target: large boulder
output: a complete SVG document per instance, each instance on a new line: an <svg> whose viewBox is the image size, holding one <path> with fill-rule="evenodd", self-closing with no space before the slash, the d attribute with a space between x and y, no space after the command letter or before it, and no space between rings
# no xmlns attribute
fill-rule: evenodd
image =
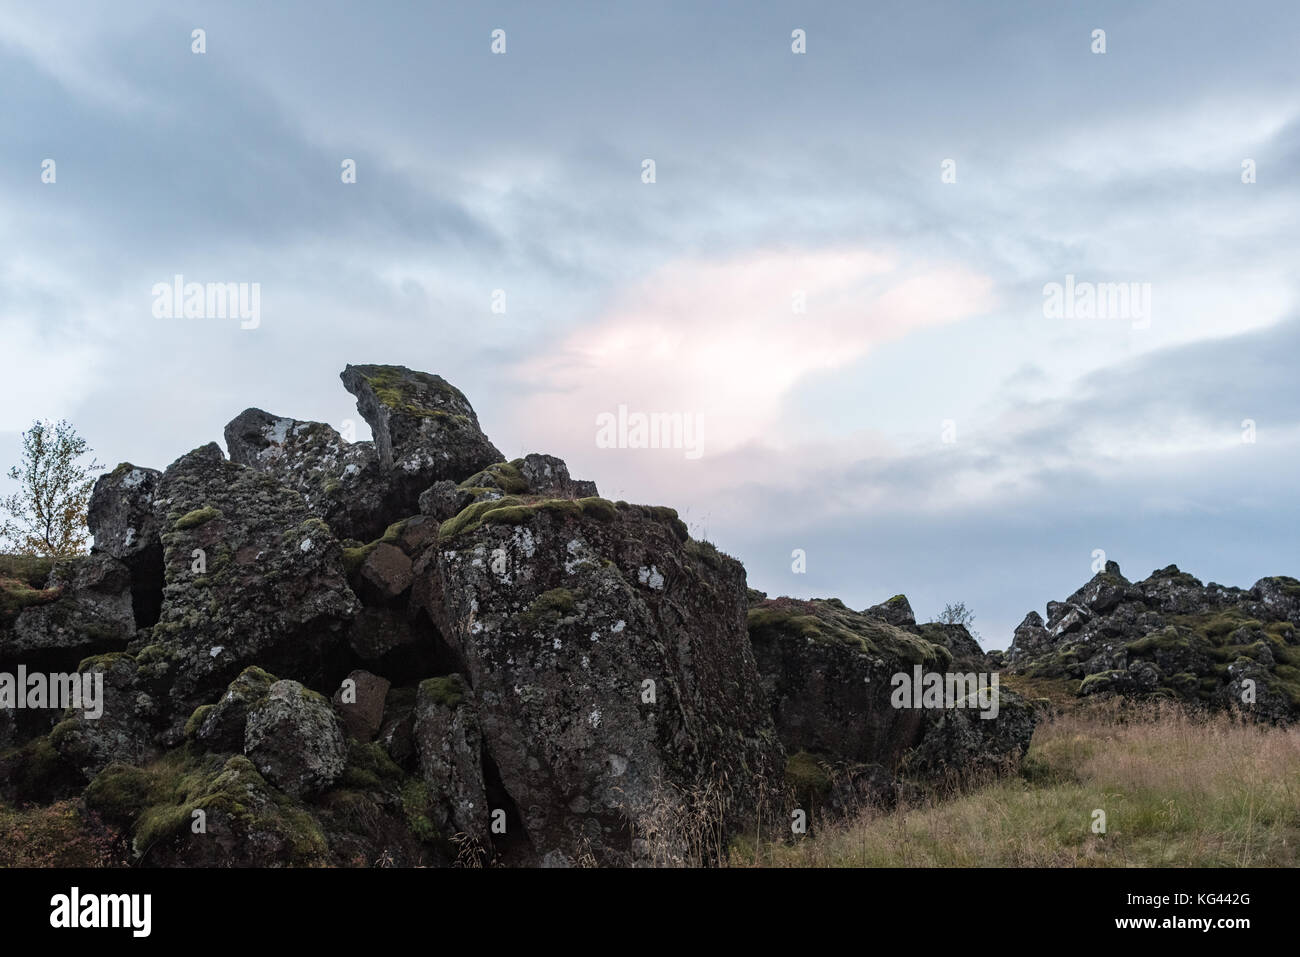
<svg viewBox="0 0 1300 957"><path fill-rule="evenodd" d="M748 610L748 630L767 702L780 738L788 753L806 752L841 761L895 766L907 749L919 741L924 722L919 710L894 708L891 702L891 677L920 665L927 671L945 671L952 659L947 649L870 614L851 611L839 599L801 600L782 597L760 601Z"/></svg>
<svg viewBox="0 0 1300 957"><path fill-rule="evenodd" d="M310 681L322 680L325 666L344 646L346 631L360 607L344 575L341 549L330 528L312 514L300 495L271 476L227 461L214 443L181 457L165 471L156 496L157 515L164 531L166 585L161 617L145 641L156 650L148 678L169 691L175 734L193 709L224 687L248 665L257 664L281 676Z"/></svg>
<svg viewBox="0 0 1300 957"><path fill-rule="evenodd" d="M132 602L131 577L126 565L105 553L55 561L43 588L33 590L27 582L0 581L0 597L11 597L18 607L7 628L0 617L0 663L24 663L35 666L64 669L74 667L80 658L102 652L123 650L136 631Z"/></svg>
<svg viewBox="0 0 1300 957"><path fill-rule="evenodd" d="M407 514L391 502L389 476L381 469L373 442L349 443L328 424L291 419L250 407L225 426L225 438L231 461L272 475L301 494L310 510L325 520L340 539L373 540L396 517Z"/></svg>
<svg viewBox="0 0 1300 957"><path fill-rule="evenodd" d="M263 776L278 788L295 797L314 794L326 789L342 775L346 767L347 747L341 724L329 701L319 694L292 680L280 680L271 685L266 694L248 712L244 738L244 752Z"/></svg>
<svg viewBox="0 0 1300 957"><path fill-rule="evenodd" d="M866 609L862 614L879 619L896 627L915 633L919 633L918 627L913 610L905 595L898 594L884 602Z"/></svg>
<svg viewBox="0 0 1300 957"><path fill-rule="evenodd" d="M70 708L61 722L50 732L50 741L67 763L77 768L88 780L110 763L143 764L158 754L152 723L158 716L158 703L140 686L137 661L129 655L117 653L92 658L82 663L79 675L91 677L100 687L96 712Z"/></svg>
<svg viewBox="0 0 1300 957"><path fill-rule="evenodd" d="M427 610L463 664L477 703L483 742L531 847L544 864L566 864L589 853L599 862L624 863L683 852L686 836L663 823L694 810L715 809L708 822L726 834L753 822L761 780L775 781L783 763L744 626L746 592L743 566L704 543L692 542L674 511L598 500L534 500L508 497L471 506L441 527L438 543L417 561L413 603Z"/></svg>
<svg viewBox="0 0 1300 957"><path fill-rule="evenodd" d="M163 573L163 554L158 520L154 512L154 499L161 473L154 469L138 467L130 463L123 463L96 481L89 503L87 522L94 539L92 552L107 555L119 560L128 568L131 576L133 606L136 619L142 625L152 624L157 618L161 596Z"/></svg>
<svg viewBox="0 0 1300 957"><path fill-rule="evenodd" d="M519 462L517 467L523 480L532 494L543 495L549 498L579 498L597 496L598 492L595 483L591 481L572 479L566 463L557 457L538 453L529 453Z"/></svg>
<svg viewBox="0 0 1300 957"><path fill-rule="evenodd" d="M386 698L392 684L387 679L363 670L353 670L341 684L333 698L333 704L347 735L363 742L369 742L378 734L383 723Z"/></svg>
<svg viewBox="0 0 1300 957"><path fill-rule="evenodd" d="M420 494L441 478L459 481L504 458L480 428L476 414L465 395L441 377L393 365L348 365L340 375L344 385L357 399L357 409L371 428L380 468L388 475L391 512L396 518L418 512Z"/></svg>
<svg viewBox="0 0 1300 957"><path fill-rule="evenodd" d="M482 739L477 710L472 691L459 673L427 680L419 685L413 718L413 738L422 777L433 798L437 816L435 824L448 840L463 834L485 847L489 842L490 815L482 767Z"/></svg>
<svg viewBox="0 0 1300 957"><path fill-rule="evenodd" d="M906 756L903 769L906 775L933 783L953 783L978 775L1015 770L1029 747L1037 721L1038 712L1019 695L1007 689L990 687L982 700L976 695L961 699L955 706L925 711L926 727L918 745Z"/></svg>

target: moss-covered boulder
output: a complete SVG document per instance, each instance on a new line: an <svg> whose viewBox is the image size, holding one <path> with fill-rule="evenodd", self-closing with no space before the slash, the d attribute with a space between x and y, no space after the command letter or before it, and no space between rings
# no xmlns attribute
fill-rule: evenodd
<svg viewBox="0 0 1300 957"><path fill-rule="evenodd" d="M465 395L441 377L394 365L348 365L340 376L346 389L357 398L357 409L371 428L380 469L389 483L389 503L395 517L417 513L420 494L438 480L449 479L458 482L504 458L480 428L476 414Z"/></svg>
<svg viewBox="0 0 1300 957"><path fill-rule="evenodd" d="M373 442L349 442L328 424L279 416L250 407L225 426L224 434L231 461L269 474L301 494L310 511L324 520L339 538L369 540L378 536L395 517L408 513L391 501L390 480L381 468Z"/></svg>
<svg viewBox="0 0 1300 957"><path fill-rule="evenodd" d="M214 444L184 455L165 471L154 502L163 531L166 583L160 619L145 640L155 651L143 675L170 697L171 740L179 740L185 722L198 705L208 703L248 665L257 665L280 676L311 682L323 681L330 662L344 653L346 633L360 606L345 578L342 549L328 525L312 515L301 495L271 476L228 461Z"/></svg>
<svg viewBox="0 0 1300 957"><path fill-rule="evenodd" d="M569 500L511 496L475 504L442 526L438 543L417 561L412 603L427 612L465 666L464 675L475 696L484 744L500 782L509 830L503 853L533 854L546 863L573 861L586 851L606 863L631 863L645 853L644 835L671 808L704 807L706 788L715 823L724 833L752 823L762 783L777 781L784 758L766 709L744 625L746 590L743 566L713 549L690 541L676 512L592 498Z"/></svg>
<svg viewBox="0 0 1300 957"><path fill-rule="evenodd" d="M130 574L122 563L107 555L88 555L53 562L47 582L37 589L27 581L0 578L0 664L11 665L21 663L50 670L72 670L81 658L97 653L124 649L135 633Z"/></svg>
<svg viewBox="0 0 1300 957"><path fill-rule="evenodd" d="M482 766L482 738L477 707L472 691L460 674L427 679L419 685L413 718L413 740L417 751L420 773L432 799L436 826L448 838L461 834L471 837L484 847L490 845L489 830L491 822Z"/></svg>
<svg viewBox="0 0 1300 957"><path fill-rule="evenodd" d="M890 676L919 664L927 671L944 671L952 660L948 649L866 613L852 611L837 599L802 600L782 597L760 601L748 610L748 630L766 698L778 734L787 751L823 755L839 761L880 764L892 767L920 737L924 722L919 711L892 707Z"/></svg>
<svg viewBox="0 0 1300 957"><path fill-rule="evenodd" d="M293 796L314 794L326 789L342 775L346 765L347 748L342 726L329 701L296 681L280 680L271 685L265 696L250 708L245 726L244 751L260 773L284 792Z"/></svg>

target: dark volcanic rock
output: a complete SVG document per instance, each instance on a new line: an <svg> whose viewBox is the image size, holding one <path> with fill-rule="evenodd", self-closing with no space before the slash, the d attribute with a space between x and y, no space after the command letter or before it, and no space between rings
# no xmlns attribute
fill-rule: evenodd
<svg viewBox="0 0 1300 957"><path fill-rule="evenodd" d="M391 684L387 679L363 670L355 670L346 678L333 698L333 704L348 736L366 742L373 740L382 726L386 699Z"/></svg>
<svg viewBox="0 0 1300 957"><path fill-rule="evenodd" d="M552 498L585 498L599 495L596 484L590 481L571 479L566 462L554 456L530 452L518 463L518 470L531 493Z"/></svg>
<svg viewBox="0 0 1300 957"><path fill-rule="evenodd" d="M919 630L914 613L906 597L901 595L896 595L885 602L866 609L863 614L886 622L896 627L919 634Z"/></svg>
<svg viewBox="0 0 1300 957"><path fill-rule="evenodd" d="M74 669L80 658L100 652L124 649L136 630L132 601L130 572L123 563L105 553L55 561L45 588L18 613L7 629L0 621L0 662Z"/></svg>
<svg viewBox="0 0 1300 957"><path fill-rule="evenodd" d="M290 795L298 796L316 793L325 789L340 777L345 769L347 749L341 725L330 704L324 697L294 681L282 680L274 683L265 696L249 710L245 730L244 751L260 773L269 781Z"/></svg>
<svg viewBox="0 0 1300 957"><path fill-rule="evenodd" d="M417 562L413 602L426 609L464 664L477 704L484 744L533 852L548 864L570 863L587 852L606 864L684 854L685 835L667 830L659 847L645 844L650 824L689 810L698 789L725 779L718 824L725 833L752 822L761 780L774 780L784 760L762 698L744 623L746 592L743 567L706 544L690 541L675 512L590 499L530 501L508 497L474 505L443 527L439 543Z"/></svg>
<svg viewBox="0 0 1300 957"><path fill-rule="evenodd" d="M891 703L891 676L920 664L928 671L945 671L952 660L948 650L869 614L853 612L837 599L803 601L778 597L758 603L748 611L748 629L765 693L780 739L789 753L804 751L846 761L892 766L920 737L924 722L920 710L894 708Z"/></svg>
<svg viewBox="0 0 1300 957"><path fill-rule="evenodd" d="M1106 569L1063 603L1049 602L1047 626L1032 612L1017 630L1008 656L1015 671L1034 676L1077 680L1080 694L1170 695L1193 704L1235 707L1268 721L1290 721L1300 715L1300 635L1295 622L1300 584L1289 578L1262 579L1250 590L1203 583L1172 565L1133 585L1123 578L1116 563L1109 562Z"/></svg>
<svg viewBox="0 0 1300 957"><path fill-rule="evenodd" d="M231 461L272 475L302 495L310 511L325 520L337 537L369 540L377 537L390 522L412 512L393 500L391 479L380 466L373 442L348 443L339 433L327 424L276 416L259 409L247 409L225 427L225 437Z"/></svg>
<svg viewBox="0 0 1300 957"><path fill-rule="evenodd" d="M147 641L159 651L148 671L149 680L169 690L174 733L191 711L252 663L282 676L318 680L323 661L342 647L346 632L359 607L343 573L341 549L327 524L312 515L300 495L268 475L226 461L214 444L185 455L165 471L156 496L157 515L164 531L166 583L161 617Z"/></svg>
<svg viewBox="0 0 1300 957"><path fill-rule="evenodd" d="M127 654L110 654L88 660L80 670L102 680L102 698L97 717L84 710L69 710L68 716L50 733L50 741L68 763L78 768L88 780L112 762L141 765L159 752L153 742L153 728L150 722L157 717L158 705L139 685L137 661Z"/></svg>
<svg viewBox="0 0 1300 957"><path fill-rule="evenodd" d="M435 799L438 828L449 838L459 834L469 835L485 848L489 843L490 813L482 769L482 739L477 712L471 690L459 674L425 680L419 687L413 718L413 738L423 779Z"/></svg>
<svg viewBox="0 0 1300 957"><path fill-rule="evenodd" d="M440 479L459 481L503 458L481 430L473 408L461 392L439 376L390 365L348 365L340 376L345 386L357 399L357 409L372 429L379 465L389 479L389 505L397 517L417 513L419 506L419 495Z"/></svg>
<svg viewBox="0 0 1300 957"><path fill-rule="evenodd" d="M94 538L93 553L108 555L121 561L130 571L134 612L138 625L150 625L157 619L163 581L163 553L158 522L153 509L153 500L161 474L157 470L137 467L124 462L97 480L90 499L87 522Z"/></svg>

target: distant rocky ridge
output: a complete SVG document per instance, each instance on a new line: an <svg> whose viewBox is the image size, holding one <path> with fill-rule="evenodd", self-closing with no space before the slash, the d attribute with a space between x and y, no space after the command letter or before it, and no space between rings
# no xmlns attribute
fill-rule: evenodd
<svg viewBox="0 0 1300 957"><path fill-rule="evenodd" d="M747 588L743 565L690 535L674 509L609 501L550 454L507 461L488 439L466 397L442 378L397 366L353 365L341 374L375 440L349 443L329 426L248 408L225 428L229 459L215 443L188 452L161 472L127 463L98 480L90 510L94 554L62 563L0 556L0 673L18 666L102 674L106 701L102 719L52 708L0 711L0 778L9 797L40 802L72 795L127 834L140 864L443 864L489 858L512 865L643 865L708 860L734 835L788 830L792 811L838 814L922 788L1013 768L1028 746L1039 708L1004 685L992 691L995 711L979 711L973 693L934 707L898 707L893 693L897 675L986 676L1000 665L960 625L918 624L903 595L858 612L833 599L771 598ZM1282 714L1296 607L1286 579L1245 592L1185 582L1177 573L1132 587L1114 569L1018 632L1007 659L1017 671L1078 676L1087 691L1146 689L1156 667L1155 687L1180 688L1193 674L1199 700L1211 675L1228 690L1206 699L1226 704L1243 678L1257 675ZM1222 622L1195 625L1214 595L1214 615L1242 614L1230 645L1220 641ZM193 834L189 822L202 809L207 833Z"/></svg>
<svg viewBox="0 0 1300 957"><path fill-rule="evenodd" d="M1288 722L1300 715L1300 582L1290 577L1265 577L1248 589L1203 582L1171 565L1134 584L1123 576L1117 563L1111 561L1086 584L1062 602L1048 602L1046 619L1031 611L1017 628L1005 659L1010 670L1034 678L1061 678L1079 681L1079 695L1115 694L1172 698L1189 703L1238 709L1268 722Z"/></svg>

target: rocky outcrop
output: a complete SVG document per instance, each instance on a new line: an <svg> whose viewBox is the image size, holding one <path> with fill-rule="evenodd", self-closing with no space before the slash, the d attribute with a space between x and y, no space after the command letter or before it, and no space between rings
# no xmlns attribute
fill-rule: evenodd
<svg viewBox="0 0 1300 957"><path fill-rule="evenodd" d="M396 366L349 366L342 375L375 439L351 444L327 425L246 409L225 429L231 460L212 444L184 455L162 473L125 464L97 482L91 512L95 554L68 562L0 556L0 663L43 663L103 679L102 715L37 709L0 715L0 790L16 801L74 798L128 835L136 865L706 864L743 828L772 833L793 809L838 815L979 775L1012 770L1027 749L1039 712L995 677L1004 662L1027 677L1073 681L1080 694L1150 694L1239 708L1274 721L1294 716L1300 695L1300 581L1267 577L1248 590L1202 583L1172 566L1134 584L1113 563L1068 598L1024 619L1008 652L986 652L963 625L918 622L905 595L857 612L835 599L770 598L748 588L741 564L692 538L674 510L603 500L558 457L535 453L507 462L484 435L466 398L441 378Z"/></svg>
<svg viewBox="0 0 1300 957"><path fill-rule="evenodd" d="M776 779L783 757L761 697L758 676L744 627L745 577L740 563L690 539L675 512L595 499L565 500L506 498L475 504L441 527L438 543L417 562L414 602L428 611L460 660L477 699L483 742L501 784L532 852L542 863L565 864L587 854L604 863L633 863L659 853L646 843L651 821L701 800L703 791L726 780L726 793L708 795L721 808L717 826L726 831L739 826L758 804L760 781Z"/></svg>
<svg viewBox="0 0 1300 957"><path fill-rule="evenodd" d="M748 629L777 733L791 757L786 776L801 800L822 803L838 813L848 812L864 802L886 802L898 793L899 777L945 782L992 769L1013 769L1028 748L1037 713L1012 691L992 688L993 677L981 649L963 626L933 623L917 626L905 597L898 596L883 605L855 613L837 599L809 600L756 598L748 611ZM946 689L950 678L961 693L935 699L898 693L931 675ZM989 690L985 701L972 693L982 679Z"/></svg>
<svg viewBox="0 0 1300 957"><path fill-rule="evenodd" d="M904 752L918 741L924 722L920 710L895 708L891 704L891 676L919 664L927 671L946 671L952 659L947 650L869 614L853 612L837 599L803 601L787 598L761 600L748 610L748 630L766 697L780 739L789 753L806 752L848 762L896 765Z"/></svg>
<svg viewBox="0 0 1300 957"><path fill-rule="evenodd" d="M342 551L329 526L311 514L300 494L268 475L228 462L214 443L179 458L162 476L155 499L156 514L163 531L166 582L160 619L135 652L153 651L141 678L168 690L173 739L192 710L251 663L276 673L311 682L322 678L323 663L338 652L359 605L345 578Z"/></svg>
<svg viewBox="0 0 1300 957"><path fill-rule="evenodd" d="M357 398L357 409L371 428L379 466L389 483L389 505L396 517L415 514L419 507L419 495L437 481L447 478L458 482L504 457L481 431L474 409L461 392L441 377L393 365L348 365L340 375L346 389Z"/></svg>
<svg viewBox="0 0 1300 957"><path fill-rule="evenodd" d="M88 525L94 539L92 553L111 556L124 564L130 572L133 610L138 625L152 625L157 619L161 598L163 570L163 556L159 525L154 512L154 499L161 473L154 469L138 467L130 463L123 463L96 481L89 504Z"/></svg>
<svg viewBox="0 0 1300 957"><path fill-rule="evenodd" d="M1109 561L1105 569L1063 602L1049 602L1046 622L1032 611L1017 629L1008 656L1013 670L1029 676L1077 680L1079 694L1161 695L1203 705L1238 708L1269 721L1289 721L1300 714L1300 585L1294 578L1263 578L1249 590L1202 582L1171 565L1134 584L1123 577L1117 564Z"/></svg>
<svg viewBox="0 0 1300 957"><path fill-rule="evenodd" d="M290 796L300 796L317 793L326 789L341 776L345 768L347 750L341 724L327 700L296 681L282 680L272 684L265 695L249 710L245 726L244 751L262 776Z"/></svg>
<svg viewBox="0 0 1300 957"><path fill-rule="evenodd" d="M256 408L246 410L226 425L224 434L231 461L270 474L302 495L309 510L327 523L338 538L368 540L377 537L393 519L410 513L392 500L389 477L382 471L373 442L348 443L330 425L276 416Z"/></svg>
<svg viewBox="0 0 1300 957"><path fill-rule="evenodd" d="M102 652L123 649L136 631L129 571L123 563L104 553L51 562L48 577L40 588L10 579L9 594L17 613L7 624L0 617L0 663L21 663L73 670L80 658Z"/></svg>

